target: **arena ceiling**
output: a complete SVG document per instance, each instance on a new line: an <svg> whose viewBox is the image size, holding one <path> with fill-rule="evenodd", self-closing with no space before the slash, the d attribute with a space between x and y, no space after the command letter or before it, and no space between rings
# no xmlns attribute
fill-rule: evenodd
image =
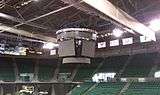
<svg viewBox="0 0 160 95"><path fill-rule="evenodd" d="M58 30L63 28L74 27L78 27L89 28L97 30L98 32L103 34L104 33L100 31L105 31L109 32L114 28L117 26L110 20L105 20L99 17L99 15L95 14L92 9L90 10L81 10L72 5L76 4L76 2L72 3L73 4L66 2L68 0L1 0L0 3L0 23L7 26L12 27L19 29L24 30L31 33L45 35L45 36L54 37L56 36L55 33ZM160 10L159 12L160 6L160 1L158 0L108 0L111 2L116 6L120 8L130 15L137 19L139 21L145 24L148 24L148 21L159 16ZM1 36L4 37L9 36L7 35L11 35L14 33L8 33L4 31L1 31Z"/></svg>

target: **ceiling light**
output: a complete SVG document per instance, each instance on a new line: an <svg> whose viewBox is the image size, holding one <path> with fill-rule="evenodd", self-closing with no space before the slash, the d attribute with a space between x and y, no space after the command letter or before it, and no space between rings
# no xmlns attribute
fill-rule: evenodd
<svg viewBox="0 0 160 95"><path fill-rule="evenodd" d="M150 21L149 25L150 23L149 28L150 28L155 31L156 31L160 30L160 19L157 19Z"/></svg>
<svg viewBox="0 0 160 95"><path fill-rule="evenodd" d="M109 34L105 34L106 38L108 35Z"/></svg>
<svg viewBox="0 0 160 95"><path fill-rule="evenodd" d="M8 17L6 14L2 13L0 13L0 17Z"/></svg>
<svg viewBox="0 0 160 95"><path fill-rule="evenodd" d="M24 6L24 3L22 3L21 6Z"/></svg>
<svg viewBox="0 0 160 95"><path fill-rule="evenodd" d="M50 42L46 43L44 43L43 48L44 49L52 49L59 46L60 45Z"/></svg>
<svg viewBox="0 0 160 95"><path fill-rule="evenodd" d="M122 30L115 28L113 31L113 35L116 37L118 37L122 36L123 32Z"/></svg>

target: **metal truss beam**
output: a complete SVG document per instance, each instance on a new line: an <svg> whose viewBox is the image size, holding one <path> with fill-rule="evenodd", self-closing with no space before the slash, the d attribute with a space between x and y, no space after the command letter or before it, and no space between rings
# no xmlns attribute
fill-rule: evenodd
<svg viewBox="0 0 160 95"><path fill-rule="evenodd" d="M22 19L11 16L3 13L0 13L0 17L6 19L16 22L18 22L22 24L22 23L33 27L44 29L49 29L49 27L48 27L31 22L25 23L23 22L26 22Z"/></svg>
<svg viewBox="0 0 160 95"><path fill-rule="evenodd" d="M108 17L123 25L128 28L133 30L137 33L145 36L149 38L154 41L156 40L155 36L155 32L150 29L143 24L139 22L139 21L135 19L131 16L129 15L125 12L119 8L115 6L107 0L81 0L90 6L91 7L95 9Z"/></svg>
<svg viewBox="0 0 160 95"><path fill-rule="evenodd" d="M26 37L38 39L43 41L52 42L56 43L56 38L46 36L38 34L34 34L27 31L18 29L4 25L0 24L0 29L1 31L5 31L15 34L21 35Z"/></svg>
<svg viewBox="0 0 160 95"><path fill-rule="evenodd" d="M53 14L64 10L76 5L77 4L81 3L79 2L72 4L61 8L56 10L54 10L50 12L37 17L26 21L23 23L15 25L16 26L20 26L26 23L28 23L39 19Z"/></svg>

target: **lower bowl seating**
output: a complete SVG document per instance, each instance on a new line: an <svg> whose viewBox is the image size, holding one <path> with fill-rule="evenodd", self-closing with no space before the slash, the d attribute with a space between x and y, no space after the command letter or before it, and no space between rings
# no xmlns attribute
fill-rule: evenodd
<svg viewBox="0 0 160 95"><path fill-rule="evenodd" d="M159 95L160 93L160 83L158 82L148 82L140 83L136 82L138 83L132 83L126 91L126 92L123 93L123 95Z"/></svg>

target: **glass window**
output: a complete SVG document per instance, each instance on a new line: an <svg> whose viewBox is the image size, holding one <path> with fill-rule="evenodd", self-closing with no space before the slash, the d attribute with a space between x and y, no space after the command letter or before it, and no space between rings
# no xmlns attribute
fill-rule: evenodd
<svg viewBox="0 0 160 95"><path fill-rule="evenodd" d="M99 42L98 44L98 48L105 48L106 46L106 42Z"/></svg>
<svg viewBox="0 0 160 95"><path fill-rule="evenodd" d="M119 40L112 40L111 42L110 40L110 44L111 48L113 46L119 46Z"/></svg>
<svg viewBox="0 0 160 95"><path fill-rule="evenodd" d="M131 38L126 38L122 39L123 46L124 45L134 44L133 43L133 37L129 37Z"/></svg>
<svg viewBox="0 0 160 95"><path fill-rule="evenodd" d="M145 36L140 36L140 42L150 42L151 40L151 39Z"/></svg>

